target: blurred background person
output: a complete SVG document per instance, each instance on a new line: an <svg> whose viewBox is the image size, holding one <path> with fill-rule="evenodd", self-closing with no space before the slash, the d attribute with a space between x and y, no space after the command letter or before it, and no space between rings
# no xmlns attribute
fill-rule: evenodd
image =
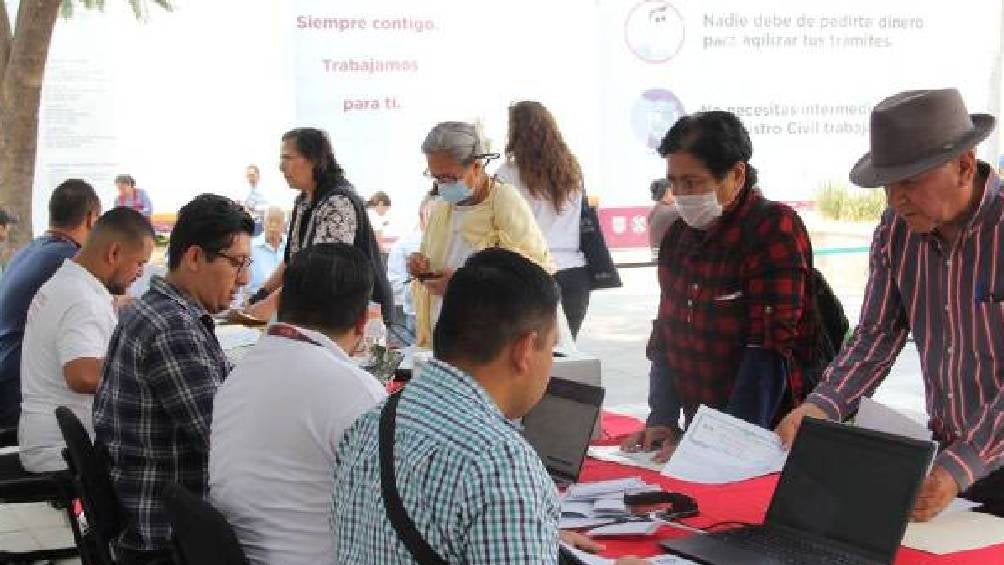
<svg viewBox="0 0 1004 565"><path fill-rule="evenodd" d="M254 239L252 243L252 258L250 282L245 290L247 294L254 294L265 282L283 261L286 244L286 214L282 209L276 206L270 206L265 213L263 233Z"/></svg>
<svg viewBox="0 0 1004 565"><path fill-rule="evenodd" d="M264 225L266 212L269 206L268 200L259 187L260 175L260 169L256 164L251 164L246 167L245 175L249 186L248 193L243 202L245 208L255 221L255 229L254 236L261 235Z"/></svg>
<svg viewBox="0 0 1004 565"><path fill-rule="evenodd" d="M118 191L118 195L115 200L115 207L126 207L131 208L139 212L149 219L152 214L152 204L147 192L136 187L136 182L134 178L127 174L117 175L114 182Z"/></svg>
<svg viewBox="0 0 1004 565"><path fill-rule="evenodd" d="M591 288L585 257L580 248L580 221L583 193L583 181L581 169L576 158L567 147L552 115L543 105L534 101L520 101L509 108L508 141L505 151L507 160L497 171L497 178L514 186L528 203L537 224L544 236L557 269L554 275L561 289L561 303L573 338L577 336L588 307Z"/></svg>

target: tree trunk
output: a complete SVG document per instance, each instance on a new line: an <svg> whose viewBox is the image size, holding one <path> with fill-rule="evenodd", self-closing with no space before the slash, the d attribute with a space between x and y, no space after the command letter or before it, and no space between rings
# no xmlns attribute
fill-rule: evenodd
<svg viewBox="0 0 1004 565"><path fill-rule="evenodd" d="M37 143L40 99L46 61L52 34L62 0L20 0L13 37L5 27L6 21L0 23L0 205L17 215L19 221L11 232L12 245L19 246L25 244L32 236L32 194ZM0 17L7 18L4 2L0 0ZM5 65L5 54L9 54Z"/></svg>

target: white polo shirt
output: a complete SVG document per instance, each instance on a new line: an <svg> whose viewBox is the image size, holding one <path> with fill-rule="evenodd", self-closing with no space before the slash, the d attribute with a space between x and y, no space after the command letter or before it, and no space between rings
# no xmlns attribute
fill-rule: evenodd
<svg viewBox="0 0 1004 565"><path fill-rule="evenodd" d="M19 423L20 460L25 469L32 472L56 471L67 468L60 452L65 445L54 415L55 408L62 405L70 408L93 437L92 394L75 393L67 385L63 370L65 364L79 358L104 358L117 319L113 305L113 297L101 282L82 266L70 259L65 261L52 277L38 290L29 307L23 340L21 366L22 411Z"/></svg>
<svg viewBox="0 0 1004 565"><path fill-rule="evenodd" d="M216 393L211 432L209 464L210 499L232 525L250 563L283 565L331 563L333 556L331 525L335 454L343 434L353 422L387 396L383 387L373 376L357 367L339 346L320 333L300 328L293 328L316 344L267 334L239 362Z"/></svg>

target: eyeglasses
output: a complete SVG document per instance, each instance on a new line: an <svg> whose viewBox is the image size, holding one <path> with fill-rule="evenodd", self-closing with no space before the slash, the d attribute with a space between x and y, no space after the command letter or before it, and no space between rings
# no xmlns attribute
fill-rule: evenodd
<svg viewBox="0 0 1004 565"><path fill-rule="evenodd" d="M211 252L207 255L221 257L227 260L233 268L239 272L246 270L252 265L253 261L251 257L238 258L222 252Z"/></svg>
<svg viewBox="0 0 1004 565"><path fill-rule="evenodd" d="M437 183L450 184L457 182L463 178L451 175L433 175L429 169L427 169L422 173L425 177L436 181Z"/></svg>

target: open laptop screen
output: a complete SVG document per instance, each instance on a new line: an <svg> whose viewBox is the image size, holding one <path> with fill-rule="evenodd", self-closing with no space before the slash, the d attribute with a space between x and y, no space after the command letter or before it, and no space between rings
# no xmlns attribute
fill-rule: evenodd
<svg viewBox="0 0 1004 565"><path fill-rule="evenodd" d="M569 481L576 481L603 401L604 392L602 388L558 378L551 378L546 392L540 401L522 420L524 437L535 449L551 475Z"/></svg>
<svg viewBox="0 0 1004 565"><path fill-rule="evenodd" d="M890 562L904 534L908 514L935 452L935 444L814 419L806 417L790 453L767 514L766 523L813 533L832 540L853 545L884 561Z"/></svg>

